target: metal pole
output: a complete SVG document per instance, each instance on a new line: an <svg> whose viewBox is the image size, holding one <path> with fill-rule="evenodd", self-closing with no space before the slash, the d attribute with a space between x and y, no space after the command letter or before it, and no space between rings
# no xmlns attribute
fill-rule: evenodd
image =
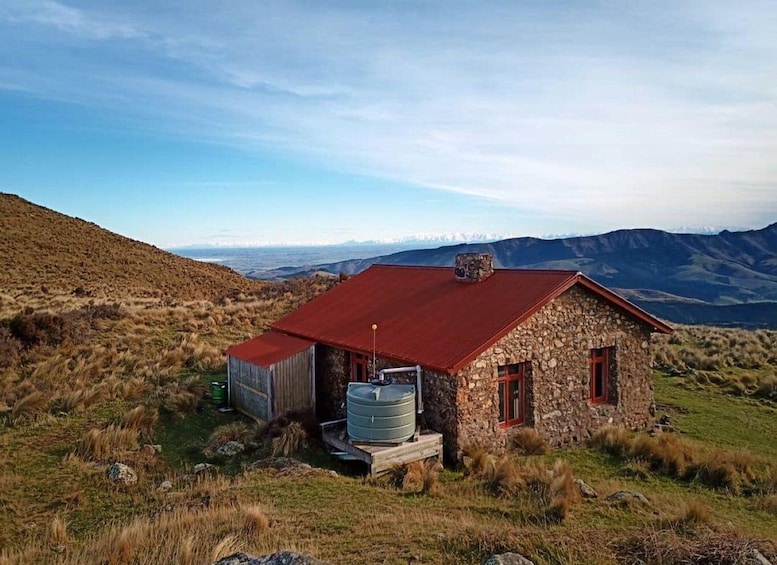
<svg viewBox="0 0 777 565"><path fill-rule="evenodd" d="M378 327L376 323L371 325L373 332L373 367L372 365L373 371L373 380L377 379L376 378L376 331Z"/></svg>

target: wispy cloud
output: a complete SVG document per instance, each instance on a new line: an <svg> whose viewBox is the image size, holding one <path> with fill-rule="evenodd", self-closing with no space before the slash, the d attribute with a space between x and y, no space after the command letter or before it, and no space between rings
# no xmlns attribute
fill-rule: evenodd
<svg viewBox="0 0 777 565"><path fill-rule="evenodd" d="M132 4L96 3L79 7L51 2L0 4L0 19L16 32L0 40L3 49L13 41L18 64L0 67L0 82L54 97L100 105L132 115L138 126L252 148L289 152L333 168L486 199L526 213L574 219L581 226L591 217L602 227L730 224L757 225L777 215L777 82L773 80L777 10L763 3L653 3L641 5L489 3L375 3L344 5L283 2L215 4L195 1L164 9Z"/></svg>

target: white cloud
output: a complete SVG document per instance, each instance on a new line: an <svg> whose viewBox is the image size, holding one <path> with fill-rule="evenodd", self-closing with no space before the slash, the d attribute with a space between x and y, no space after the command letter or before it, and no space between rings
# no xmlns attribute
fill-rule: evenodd
<svg viewBox="0 0 777 565"><path fill-rule="evenodd" d="M777 85L772 79L777 46L771 38L777 24L774 7L749 3L651 4L649 8L629 8L624 5L520 8L513 3L473 4L366 4L337 9L326 4L262 3L186 3L169 10L145 10L139 5L98 3L80 10L54 1L2 9L5 20L28 28L23 65L0 69L0 80L50 96L122 109L150 128L234 144L294 152L331 167L493 200L532 214L572 218L604 227L733 224L755 226L777 215ZM39 30L43 26L74 36L77 44Z"/></svg>

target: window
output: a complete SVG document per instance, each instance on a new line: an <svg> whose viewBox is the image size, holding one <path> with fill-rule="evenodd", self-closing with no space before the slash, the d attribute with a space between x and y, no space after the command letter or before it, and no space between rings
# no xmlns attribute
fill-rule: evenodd
<svg viewBox="0 0 777 565"><path fill-rule="evenodd" d="M525 382L528 371L529 362L498 366L497 373L498 392L499 398L499 427L508 427L523 424L525 420L526 402Z"/></svg>
<svg viewBox="0 0 777 565"><path fill-rule="evenodd" d="M596 348L591 350L590 355L590 399L592 403L602 403L607 402L609 386L610 374L609 362L612 348Z"/></svg>
<svg viewBox="0 0 777 565"><path fill-rule="evenodd" d="M357 353L350 353L351 361L351 381L368 382L369 380L369 356Z"/></svg>

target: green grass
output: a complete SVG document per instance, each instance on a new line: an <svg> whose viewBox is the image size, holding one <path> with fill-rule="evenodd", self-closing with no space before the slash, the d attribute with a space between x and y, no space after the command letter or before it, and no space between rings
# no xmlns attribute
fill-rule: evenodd
<svg viewBox="0 0 777 565"><path fill-rule="evenodd" d="M661 406L665 406L674 427L677 431L690 438L713 445L725 448L745 448L759 454L765 455L777 460L777 403L750 398L727 395L708 387L698 387L686 380L689 377L670 377L656 373L655 384L655 398L660 410Z"/></svg>

